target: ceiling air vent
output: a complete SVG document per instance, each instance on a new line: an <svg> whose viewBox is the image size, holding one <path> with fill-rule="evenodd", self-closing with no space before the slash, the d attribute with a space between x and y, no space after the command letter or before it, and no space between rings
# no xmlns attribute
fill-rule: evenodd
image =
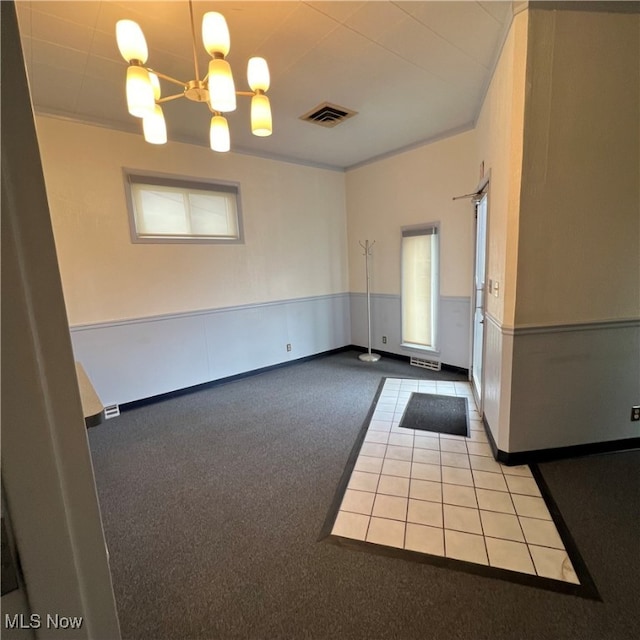
<svg viewBox="0 0 640 640"><path fill-rule="evenodd" d="M300 117L300 119L326 127L333 127L339 124L345 120L357 114L357 112L331 103L325 102Z"/></svg>

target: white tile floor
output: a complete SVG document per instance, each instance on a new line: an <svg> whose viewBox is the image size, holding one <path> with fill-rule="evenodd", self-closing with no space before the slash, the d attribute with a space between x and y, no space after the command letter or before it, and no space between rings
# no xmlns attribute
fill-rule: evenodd
<svg viewBox="0 0 640 640"><path fill-rule="evenodd" d="M411 380L389 378L385 382L369 425L332 530L332 535L433 555L579 584L577 576L534 478L528 466L507 467L494 460L468 383ZM432 393L468 397L470 438L398 427L411 392Z"/></svg>

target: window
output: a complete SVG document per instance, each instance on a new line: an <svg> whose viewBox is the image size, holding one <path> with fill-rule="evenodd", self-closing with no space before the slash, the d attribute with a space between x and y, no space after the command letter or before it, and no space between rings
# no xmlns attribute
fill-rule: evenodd
<svg viewBox="0 0 640 640"><path fill-rule="evenodd" d="M402 263L402 291L401 295L402 305L402 343L406 346L436 351L437 306L438 290L438 226L434 223L426 226L403 228L402 233L402 245L401 249Z"/></svg>
<svg viewBox="0 0 640 640"><path fill-rule="evenodd" d="M203 242L238 243L243 242L239 198L239 188L237 184L199 181L154 175L126 173L126 181L129 203L132 238L133 242Z"/></svg>

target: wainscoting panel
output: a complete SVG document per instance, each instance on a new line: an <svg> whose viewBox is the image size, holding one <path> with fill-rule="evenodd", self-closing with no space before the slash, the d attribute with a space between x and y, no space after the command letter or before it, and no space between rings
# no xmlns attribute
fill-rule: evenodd
<svg viewBox="0 0 640 640"><path fill-rule="evenodd" d="M199 384L207 379L209 369L205 339L204 317L200 314L150 318L127 322L112 323L70 328L75 360L80 361L104 405L118 404L149 397L177 389Z"/></svg>
<svg viewBox="0 0 640 640"><path fill-rule="evenodd" d="M273 365L289 359L286 347L288 338L287 325L287 304L233 309L225 312L208 314L204 317L206 341L206 351L208 355L210 379L213 380Z"/></svg>
<svg viewBox="0 0 640 640"><path fill-rule="evenodd" d="M287 354L290 360L334 349L351 343L350 322L350 310L349 297L346 293L339 296L334 296L330 305L325 298L313 298L306 300L304 304L293 302L286 304L288 343L292 344L292 350Z"/></svg>
<svg viewBox="0 0 640 640"><path fill-rule="evenodd" d="M511 395L511 364L513 344L513 335L503 334L501 326L491 315L485 313L484 334L484 358L483 381L484 396L483 413L494 441L500 450L507 451L509 444L509 419Z"/></svg>
<svg viewBox="0 0 640 640"><path fill-rule="evenodd" d="M405 353L400 347L401 320L400 313L400 296L385 294L371 294L371 334L372 350L381 350L400 354ZM352 344L367 347L367 301L366 294L356 293L351 293L351 328ZM387 344L382 343L383 335L387 337Z"/></svg>
<svg viewBox="0 0 640 640"><path fill-rule="evenodd" d="M441 347L441 359L443 363L468 369L470 365L471 302L469 297L440 297L439 305L440 313L439 329L440 327L439 343Z"/></svg>
<svg viewBox="0 0 640 640"><path fill-rule="evenodd" d="M439 301L439 354L432 357L445 364L465 368L469 368L470 352L470 297L441 297ZM401 300L399 295L383 294L371 294L372 348L402 355L414 355L430 358L428 354L401 346ZM351 332L353 344L367 347L367 325L366 294L351 293ZM387 337L387 344L382 342L383 335Z"/></svg>
<svg viewBox="0 0 640 640"><path fill-rule="evenodd" d="M71 334L75 357L83 365L104 405L119 404L142 399L342 347L351 343L349 316L349 295L345 293L164 316L72 327ZM287 351L286 345L291 343L291 351Z"/></svg>
<svg viewBox="0 0 640 640"><path fill-rule="evenodd" d="M567 326L531 328L515 328L514 340L509 452L527 451L611 441L640 436L640 423L630 421L631 406L640 404L640 320Z"/></svg>

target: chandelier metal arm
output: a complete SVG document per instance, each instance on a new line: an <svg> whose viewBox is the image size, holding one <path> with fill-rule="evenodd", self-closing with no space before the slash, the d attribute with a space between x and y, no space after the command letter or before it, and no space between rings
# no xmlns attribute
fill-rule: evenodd
<svg viewBox="0 0 640 640"><path fill-rule="evenodd" d="M195 77L197 80L200 76L197 56L196 39L196 34L194 18L193 11L192 0L189 0L189 6L190 16L192 35L192 43L194 62Z"/></svg>
<svg viewBox="0 0 640 640"><path fill-rule="evenodd" d="M182 87L186 87L188 83L174 78L148 67L144 67L148 72L153 73L159 77L167 81Z"/></svg>
<svg viewBox="0 0 640 640"><path fill-rule="evenodd" d="M156 100L156 104L160 104L171 101L177 99L185 97L184 91L183 93L176 94L169 96L163 97Z"/></svg>

